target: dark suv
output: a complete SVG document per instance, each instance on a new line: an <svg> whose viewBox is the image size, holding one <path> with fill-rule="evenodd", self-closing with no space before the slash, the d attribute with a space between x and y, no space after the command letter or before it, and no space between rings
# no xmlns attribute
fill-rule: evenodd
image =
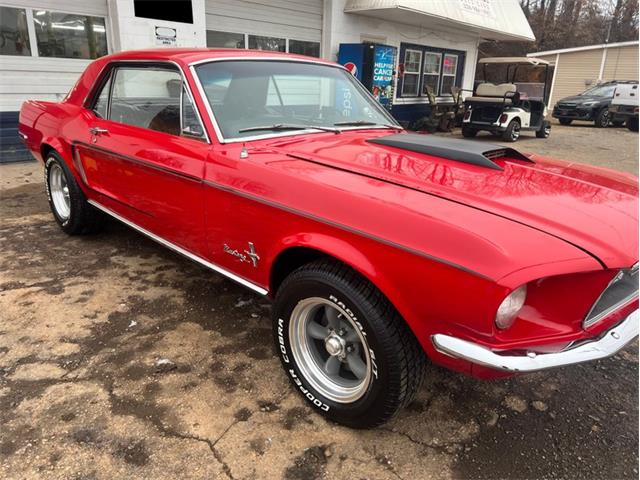
<svg viewBox="0 0 640 480"><path fill-rule="evenodd" d="M561 125L569 125L574 120L589 121L593 121L596 127L607 127L610 123L616 126L620 126L623 122L611 119L608 110L612 100L616 86L622 83L638 83L636 82L614 81L599 84L575 96L566 97L558 101L554 107L552 116L558 119Z"/></svg>

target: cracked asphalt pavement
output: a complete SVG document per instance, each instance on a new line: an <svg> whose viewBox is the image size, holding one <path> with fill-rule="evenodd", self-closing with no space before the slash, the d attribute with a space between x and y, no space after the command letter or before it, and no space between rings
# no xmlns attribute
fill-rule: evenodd
<svg viewBox="0 0 640 480"><path fill-rule="evenodd" d="M290 387L272 347L268 301L180 257L114 221L98 236L67 238L54 223L45 198L41 165L34 162L0 166L0 477L8 479L214 478L245 479L468 479L525 478L638 479L638 345L636 341L616 356L596 363L485 383L432 366L415 401L384 427L369 431L353 431L325 421ZM598 130L588 127L554 127L549 140L523 138L518 144L521 149L638 173L638 136L623 129Z"/></svg>

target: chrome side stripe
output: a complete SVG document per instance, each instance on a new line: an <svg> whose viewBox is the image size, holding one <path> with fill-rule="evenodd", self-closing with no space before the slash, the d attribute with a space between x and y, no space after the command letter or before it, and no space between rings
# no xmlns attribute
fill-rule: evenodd
<svg viewBox="0 0 640 480"><path fill-rule="evenodd" d="M128 220L108 208L93 200L88 200L89 203L102 211L164 246L214 271L223 275L248 288L262 295L266 295L269 291L231 272L208 261L164 239Z"/></svg>

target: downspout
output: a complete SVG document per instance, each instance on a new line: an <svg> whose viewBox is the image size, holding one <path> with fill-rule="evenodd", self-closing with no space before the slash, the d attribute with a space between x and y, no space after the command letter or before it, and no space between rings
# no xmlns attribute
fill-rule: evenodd
<svg viewBox="0 0 640 480"><path fill-rule="evenodd" d="M553 91L555 84L556 76L558 71L560 54L558 53L556 54L554 70L551 82L551 85L549 93L549 105L547 106L551 106L553 95Z"/></svg>
<svg viewBox="0 0 640 480"><path fill-rule="evenodd" d="M603 78L603 75L607 57L608 46L606 44L603 49L602 58L599 73L598 79L598 83L602 82Z"/></svg>

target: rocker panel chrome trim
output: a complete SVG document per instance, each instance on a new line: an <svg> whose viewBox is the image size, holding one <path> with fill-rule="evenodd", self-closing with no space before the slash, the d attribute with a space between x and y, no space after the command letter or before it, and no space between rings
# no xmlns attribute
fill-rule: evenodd
<svg viewBox="0 0 640 480"><path fill-rule="evenodd" d="M543 353L537 354L533 352L518 356L510 355L502 355L478 344L451 336L442 334L432 335L432 342L437 351L444 354L498 370L514 373L531 372L581 363L606 358L615 354L638 336L639 328L639 313L636 309L622 322L609 330L597 339L583 343L578 346L555 353Z"/></svg>
<svg viewBox="0 0 640 480"><path fill-rule="evenodd" d="M267 290L233 273L206 260L170 242L126 219L120 215L114 212L110 209L93 200L88 200L89 203L102 211L164 246L216 272L221 274L254 291L262 295L268 295L268 290Z"/></svg>

